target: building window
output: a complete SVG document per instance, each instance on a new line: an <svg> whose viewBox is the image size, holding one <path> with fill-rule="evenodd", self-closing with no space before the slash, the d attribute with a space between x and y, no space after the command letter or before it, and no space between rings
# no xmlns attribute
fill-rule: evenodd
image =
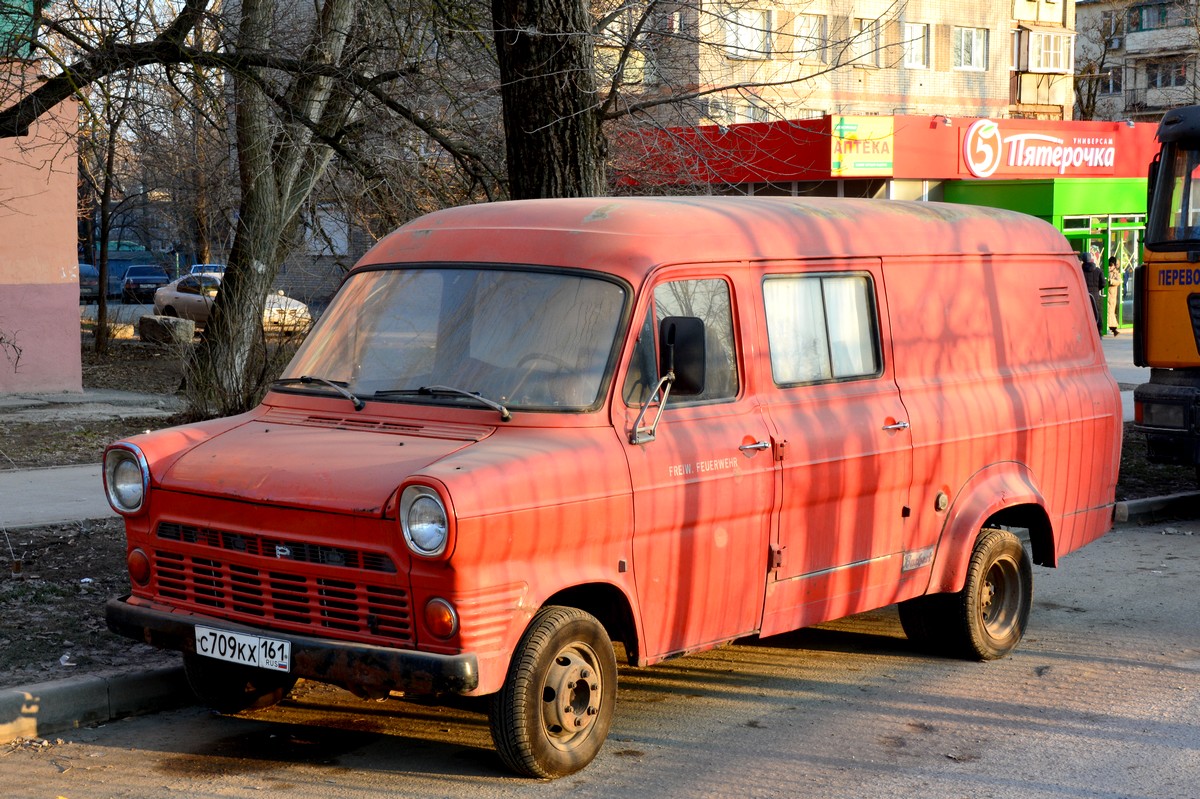
<svg viewBox="0 0 1200 799"><path fill-rule="evenodd" d="M826 31L825 27L826 21L824 16L813 14L800 14L796 16L795 29L795 38L796 58L805 61L825 61L825 54Z"/></svg>
<svg viewBox="0 0 1200 799"><path fill-rule="evenodd" d="M1121 94L1123 90L1123 66L1116 65L1111 67L1109 71L1098 76L1099 80L1099 93L1105 95L1112 95Z"/></svg>
<svg viewBox="0 0 1200 799"><path fill-rule="evenodd" d="M1066 34L1031 31L1029 35L1029 72L1067 74L1073 72L1073 36Z"/></svg>
<svg viewBox="0 0 1200 799"><path fill-rule="evenodd" d="M1164 2L1160 2L1144 4L1133 7L1128 12L1128 30L1132 32L1165 28L1188 26L1192 24L1194 17L1191 3L1181 3L1174 0L1168 0Z"/></svg>
<svg viewBox="0 0 1200 799"><path fill-rule="evenodd" d="M766 122L771 120L770 108L756 96L750 99L740 98L725 98L709 100L707 104L706 115L714 124L721 125L755 122Z"/></svg>
<svg viewBox="0 0 1200 799"><path fill-rule="evenodd" d="M1147 63L1146 67L1147 87L1153 89L1180 87L1187 85L1187 62L1182 58Z"/></svg>
<svg viewBox="0 0 1200 799"><path fill-rule="evenodd" d="M923 69L929 67L929 25L923 24L905 23L903 32L904 40L904 66L908 68Z"/></svg>
<svg viewBox="0 0 1200 799"><path fill-rule="evenodd" d="M722 18L725 31L726 53L729 58L759 60L770 58L771 53L771 12L768 10L725 7Z"/></svg>
<svg viewBox="0 0 1200 799"><path fill-rule="evenodd" d="M1109 11L1101 11L1101 34L1105 37L1109 37L1123 34L1125 26L1125 15L1119 11Z"/></svg>
<svg viewBox="0 0 1200 799"><path fill-rule="evenodd" d="M855 20L851 44L851 52L853 63L861 65L879 66L881 27L880 20L860 18Z"/></svg>
<svg viewBox="0 0 1200 799"><path fill-rule="evenodd" d="M953 65L954 69L975 70L987 70L987 54L988 30L983 28L971 28L955 27L953 33L952 47L953 51Z"/></svg>

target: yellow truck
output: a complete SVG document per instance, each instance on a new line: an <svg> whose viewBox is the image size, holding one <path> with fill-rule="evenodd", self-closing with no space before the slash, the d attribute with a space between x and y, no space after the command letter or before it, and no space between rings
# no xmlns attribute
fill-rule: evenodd
<svg viewBox="0 0 1200 799"><path fill-rule="evenodd" d="M1200 479L1200 106L1189 106L1166 113L1157 133L1162 148L1149 168L1148 208L1144 263L1135 271L1134 360L1136 365L1151 368L1150 381L1135 388L1135 425L1146 437L1149 462L1197 466Z"/></svg>

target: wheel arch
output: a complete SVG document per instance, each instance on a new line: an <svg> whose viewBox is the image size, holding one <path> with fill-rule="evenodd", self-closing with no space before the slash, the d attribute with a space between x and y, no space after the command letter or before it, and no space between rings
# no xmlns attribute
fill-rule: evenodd
<svg viewBox="0 0 1200 799"><path fill-rule="evenodd" d="M1023 463L1003 462L989 465L973 475L958 492L948 512L936 550L927 593L955 593L963 588L968 564L975 544L984 529L999 527L1028 528L1033 562L1039 565L1056 566L1053 526L1045 507L1046 502L1030 470Z"/></svg>
<svg viewBox="0 0 1200 799"><path fill-rule="evenodd" d="M628 662L633 664L638 662L640 651L638 630L632 607L626 595L618 586L607 583L589 583L563 589L548 597L541 607L564 606L577 608L591 614L601 623L612 641L622 643L625 649Z"/></svg>

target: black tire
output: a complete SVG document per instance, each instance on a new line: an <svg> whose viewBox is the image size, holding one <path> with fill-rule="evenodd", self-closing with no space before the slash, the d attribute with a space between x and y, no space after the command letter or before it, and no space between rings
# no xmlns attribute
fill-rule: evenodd
<svg viewBox="0 0 1200 799"><path fill-rule="evenodd" d="M557 778L577 772L593 760L607 737L615 706L617 667L612 644L602 625L591 615L579 609L550 606L536 613L517 646L503 688L493 696L489 716L492 738L503 762L517 773L538 778Z"/></svg>
<svg viewBox="0 0 1200 799"><path fill-rule="evenodd" d="M193 692L201 703L221 713L234 713L246 710L267 708L277 704L284 699L295 685L297 678L289 674L284 674L209 658L191 653L183 653L183 660L186 677Z"/></svg>
<svg viewBox="0 0 1200 799"><path fill-rule="evenodd" d="M1030 559L1020 540L1008 530L984 529L977 540L968 565L964 587L959 593L929 595L901 602L898 609L902 626L910 640L928 649L952 656L985 661L1004 657L1016 647L1023 637L1032 603L1032 571Z"/></svg>
<svg viewBox="0 0 1200 799"><path fill-rule="evenodd" d="M178 313L172 306L168 305L163 310L162 315L169 317L178 317Z"/></svg>

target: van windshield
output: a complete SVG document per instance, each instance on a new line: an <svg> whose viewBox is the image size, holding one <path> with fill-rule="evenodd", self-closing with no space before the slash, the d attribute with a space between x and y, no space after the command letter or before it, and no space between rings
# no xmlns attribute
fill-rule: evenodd
<svg viewBox="0 0 1200 799"><path fill-rule="evenodd" d="M282 378L317 377L337 382L359 397L388 401L471 405L472 393L515 410L581 410L597 407L607 383L628 294L623 285L589 275L514 269L431 267L364 271L349 278L287 368ZM302 385L287 390L308 390Z"/></svg>

